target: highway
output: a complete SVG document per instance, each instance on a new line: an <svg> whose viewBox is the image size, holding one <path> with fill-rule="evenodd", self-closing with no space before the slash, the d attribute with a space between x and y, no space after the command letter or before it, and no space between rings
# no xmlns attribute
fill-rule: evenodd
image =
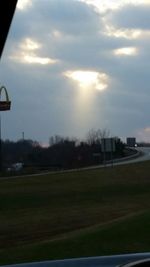
<svg viewBox="0 0 150 267"><path fill-rule="evenodd" d="M137 152L136 154L131 156L122 158L120 159L116 159L112 162L113 161L106 162L106 164L103 164L94 166L86 167L79 170L82 170L94 169L108 167L113 165L114 166L128 164L136 163L144 161L146 161L150 160L150 147L138 147L136 148Z"/></svg>
<svg viewBox="0 0 150 267"><path fill-rule="evenodd" d="M136 159L135 158L135 162L144 161L150 160L150 147L140 147L135 149L139 150L138 151L142 152L143 155L140 157Z"/></svg>
<svg viewBox="0 0 150 267"><path fill-rule="evenodd" d="M135 158L130 158L130 159L119 162L116 162L115 165L118 165L127 164L140 162L150 160L150 147L138 147L135 149L139 152L139 156Z"/></svg>

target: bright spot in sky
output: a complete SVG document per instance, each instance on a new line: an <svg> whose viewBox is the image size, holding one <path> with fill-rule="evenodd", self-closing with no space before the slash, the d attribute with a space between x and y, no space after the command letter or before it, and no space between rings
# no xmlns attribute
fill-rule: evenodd
<svg viewBox="0 0 150 267"><path fill-rule="evenodd" d="M49 57L41 57L37 54L32 52L35 50L38 50L41 46L41 44L29 38L25 38L27 39L23 40L19 46L19 49L13 53L10 57L10 59L23 63L34 64L39 64L44 65L57 63L58 61L57 59L53 59Z"/></svg>
<svg viewBox="0 0 150 267"><path fill-rule="evenodd" d="M131 29L118 29L113 26L108 24L107 21L104 20L105 27L106 31L104 33L109 36L113 36L117 38L133 39L139 38L142 34L142 32L139 28L139 30Z"/></svg>
<svg viewBox="0 0 150 267"><path fill-rule="evenodd" d="M108 10L114 10L120 8L125 5L130 4L138 5L143 4L150 4L150 0L79 0L77 1L83 2L89 5L91 5L96 8L96 10L100 12L101 13L106 12Z"/></svg>
<svg viewBox="0 0 150 267"><path fill-rule="evenodd" d="M94 88L98 90L103 90L107 88L108 84L108 75L104 73L101 73L93 71L88 71L78 70L76 71L68 71L64 73L65 76L72 79L78 83L81 88Z"/></svg>
<svg viewBox="0 0 150 267"><path fill-rule="evenodd" d="M137 55L138 52L136 47L125 47L123 48L115 49L114 52L115 55L121 55L130 56L134 55L132 56L136 55Z"/></svg>
<svg viewBox="0 0 150 267"><path fill-rule="evenodd" d="M116 2L118 1L109 0L105 1L107 0L100 0L102 1L98 0L77 0L83 2L89 5L93 5L98 11L103 12L104 12L108 9L115 9L119 7L120 5L121 4Z"/></svg>
<svg viewBox="0 0 150 267"><path fill-rule="evenodd" d="M53 31L53 36L56 38L62 38L63 36L63 35L60 31L56 30Z"/></svg>
<svg viewBox="0 0 150 267"><path fill-rule="evenodd" d="M23 41L25 42L22 42L20 46L22 49L29 50L34 50L39 49L41 45L37 42L32 40L33 39L27 38Z"/></svg>
<svg viewBox="0 0 150 267"><path fill-rule="evenodd" d="M150 127L148 127L143 130L147 133L150 133Z"/></svg>
<svg viewBox="0 0 150 267"><path fill-rule="evenodd" d="M29 55L25 55L24 57L24 61L28 62L26 63L35 64L33 63L37 64L41 64L44 65L48 64L52 64L56 63L56 60L55 60L48 58L37 57L36 55L31 55L33 56Z"/></svg>
<svg viewBox="0 0 150 267"><path fill-rule="evenodd" d="M36 54L25 52L22 52L18 53L14 53L11 57L10 55L10 59L15 61L17 62L31 64L42 64L40 65L54 64L58 62L58 60L56 59L52 59L48 57L41 57L36 55Z"/></svg>
<svg viewBox="0 0 150 267"><path fill-rule="evenodd" d="M31 1L32 0L18 0L17 4L17 8L21 10L25 9L27 7L32 4Z"/></svg>
<svg viewBox="0 0 150 267"><path fill-rule="evenodd" d="M145 128L137 130L136 135L137 136L139 140L143 141L144 139L146 142L150 142L150 126L148 126Z"/></svg>

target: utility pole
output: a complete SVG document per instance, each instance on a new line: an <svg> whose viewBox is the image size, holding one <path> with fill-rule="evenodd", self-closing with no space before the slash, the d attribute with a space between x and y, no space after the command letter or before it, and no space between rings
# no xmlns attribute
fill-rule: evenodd
<svg viewBox="0 0 150 267"><path fill-rule="evenodd" d="M22 132L22 139L24 142L24 132Z"/></svg>
<svg viewBox="0 0 150 267"><path fill-rule="evenodd" d="M0 111L6 111L10 110L11 106L11 100L10 102L9 98L6 88L3 86L1 86L0 89ZM2 132L1 134L2 130L1 117L1 113L0 116L0 173L2 172L3 168L3 163L2 148ZM5 100L1 100L1 96L3 90L5 94L5 98L6 98Z"/></svg>

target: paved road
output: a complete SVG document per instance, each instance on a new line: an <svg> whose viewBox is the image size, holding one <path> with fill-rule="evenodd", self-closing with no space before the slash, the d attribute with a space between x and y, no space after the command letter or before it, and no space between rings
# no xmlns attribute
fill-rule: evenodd
<svg viewBox="0 0 150 267"><path fill-rule="evenodd" d="M137 158L135 162L144 161L150 160L150 147L140 147L138 148L137 149L137 150L142 152L144 154L139 158Z"/></svg>
<svg viewBox="0 0 150 267"><path fill-rule="evenodd" d="M140 153L137 153L137 155L133 155L133 157L131 156L132 157L123 158L115 160L113 164L114 166L128 164L140 162L150 160L150 147L139 147L135 149ZM107 167L108 165L108 167L112 165L112 161L111 163L107 163L106 165L101 165L95 166L84 168L85 169L102 168L106 166Z"/></svg>
<svg viewBox="0 0 150 267"><path fill-rule="evenodd" d="M122 162L119 163L119 162L115 164L118 165L124 164L135 163L145 161L150 160L150 147L137 147L136 150L140 152L140 156L133 159L126 160Z"/></svg>

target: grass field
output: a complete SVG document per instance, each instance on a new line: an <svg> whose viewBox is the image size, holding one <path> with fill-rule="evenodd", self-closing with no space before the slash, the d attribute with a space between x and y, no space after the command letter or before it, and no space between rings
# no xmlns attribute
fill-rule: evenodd
<svg viewBox="0 0 150 267"><path fill-rule="evenodd" d="M118 167L95 170L82 171L33 177L19 178L4 180L0 180L0 264L5 264L43 260L86 256L105 255L122 253L150 251L150 238L149 234L150 224L150 162L119 166Z"/></svg>

